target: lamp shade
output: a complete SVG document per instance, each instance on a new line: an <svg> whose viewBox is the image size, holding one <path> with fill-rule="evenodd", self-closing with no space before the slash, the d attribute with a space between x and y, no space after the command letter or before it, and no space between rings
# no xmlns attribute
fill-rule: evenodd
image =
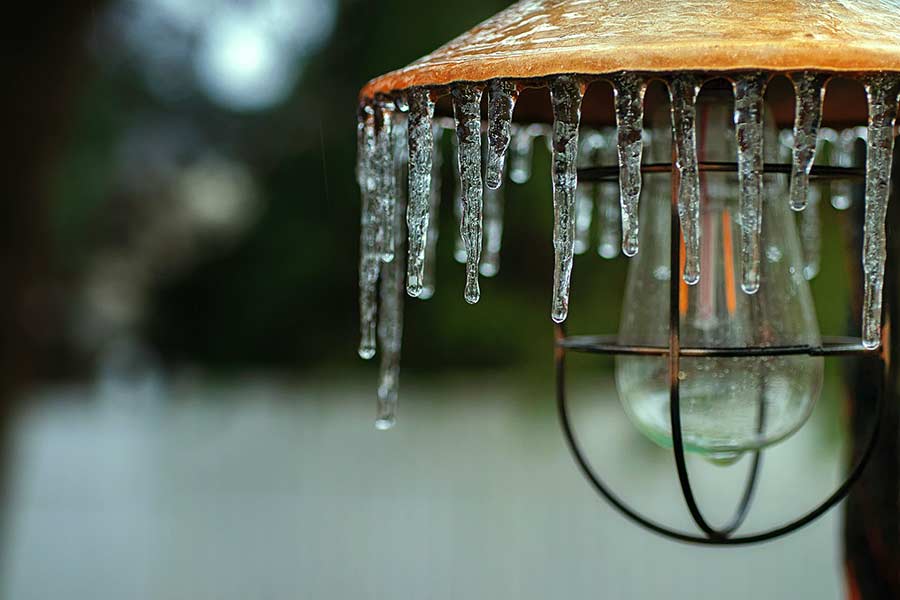
<svg viewBox="0 0 900 600"><path fill-rule="evenodd" d="M535 78L566 73L601 74L622 71L668 72L689 70L731 71L755 69L771 71L818 70L840 72L895 70L900 66L900 3L880 0L636 0L522 0L408 66L373 79L361 91L362 99L417 86L444 85L460 81L480 82L496 78Z"/></svg>

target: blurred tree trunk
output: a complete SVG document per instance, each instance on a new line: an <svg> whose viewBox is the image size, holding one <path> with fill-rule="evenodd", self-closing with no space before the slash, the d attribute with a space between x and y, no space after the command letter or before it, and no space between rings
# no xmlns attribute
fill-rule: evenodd
<svg viewBox="0 0 900 600"><path fill-rule="evenodd" d="M885 410L879 437L870 463L849 496L845 506L844 550L848 597L852 600L900 599L900 393L895 376L888 378L884 392ZM890 350L895 372L900 356L900 253L900 145L895 150L892 177L892 190L887 222L888 258L884 288L885 322L890 332ZM879 371L871 361L858 361L849 372L848 416L853 445L852 453L854 458L863 450L864 437L874 416L872 411L879 388ZM863 202L856 201L854 210L856 215L851 255L860 260ZM853 314L860 315L859 298ZM855 289L862 290L861 282L857 280Z"/></svg>
<svg viewBox="0 0 900 600"><path fill-rule="evenodd" d="M39 367L42 342L59 333L53 330L46 274L47 243L46 210L48 203L50 174L63 144L65 126L71 113L70 107L85 53L85 31L99 3L92 0L69 0L59 3L18 3L5 20L4 51L0 60L5 91L0 102L3 138L0 155L3 165L3 197L0 203L0 366L0 509L8 505L12 421L16 412L16 400L23 387ZM4 534L5 510L0 510L0 534Z"/></svg>

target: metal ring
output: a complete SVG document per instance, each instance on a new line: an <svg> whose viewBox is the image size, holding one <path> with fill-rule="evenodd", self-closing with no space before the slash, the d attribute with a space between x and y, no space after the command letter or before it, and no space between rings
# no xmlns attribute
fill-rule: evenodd
<svg viewBox="0 0 900 600"><path fill-rule="evenodd" d="M814 165L810 172L810 179L861 179L865 177L865 169L861 167L842 167L836 166ZM577 170L578 182L598 182L618 179L620 170L619 165L586 167ZM697 168L702 172L737 172L737 163L731 162L700 161ZM671 172L673 167L672 163L649 163L641 165L641 173L654 173ZM765 163L763 167L763 173L772 173L787 174L791 173L792 165L777 163Z"/></svg>

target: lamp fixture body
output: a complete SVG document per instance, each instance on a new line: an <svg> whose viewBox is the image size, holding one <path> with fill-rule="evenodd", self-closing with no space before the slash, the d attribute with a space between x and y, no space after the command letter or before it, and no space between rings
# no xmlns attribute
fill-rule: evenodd
<svg viewBox="0 0 900 600"><path fill-rule="evenodd" d="M787 534L814 520L843 498L862 472L874 448L883 403L880 395L867 443L843 484L817 507L791 523L758 533L736 535L747 512L761 465L760 451L756 449L745 490L734 517L724 528L709 525L696 503L686 465L680 398L679 364L683 357L855 356L878 363L882 379L891 377L887 327L881 328L881 277L885 260L884 223L900 86L900 5L878 0L784 0L768 2L745 0L610 0L602 3L571 0L520 1L409 66L373 79L360 90L358 173L363 196L360 278L363 343L359 352L365 359L375 354L375 290L380 276L382 304L390 307L386 326L377 325L383 353L378 426L393 425L401 328L397 324L404 271L403 220L409 228L409 295L425 297L421 276L429 211L425 203L432 166L433 118L454 116L463 194L461 231L467 267L466 301L478 302L478 256L481 246L482 175L479 169L483 136L487 147L487 186L493 190L500 182L514 114L517 123L553 123L545 135L552 138L556 265L551 317L557 322L556 354L557 400L563 430L578 465L597 491L628 517L655 532L680 541L720 545L760 542ZM672 172L670 266L685 264L684 281L692 285L700 277L696 222L689 215L698 207L697 171L738 171L742 206L742 253L758 255L760 211L751 205L760 201L762 173L791 173L791 208L803 209L809 178L866 178L865 301L862 336L852 339L826 340L823 344L733 347L682 347L679 275L669 276L669 330L667 346L622 345L612 338L564 334L572 260L572 210L576 183L619 177L622 197L623 254L636 253L636 207L641 188L641 172ZM581 452L569 416L565 395L565 354L573 351L605 354L658 356L668 360L669 408L673 451L682 494L701 535L674 530L638 514L606 487ZM723 79L734 93L739 146L736 163L698 162L693 137L694 102L702 86ZM671 96L674 156L672 162L641 163L641 138L644 109L649 82L662 80ZM867 167L812 165L820 124L857 124L869 120ZM761 132L763 97L767 89L778 124L794 124L793 165L766 163L751 140ZM593 164L575 169L579 125L606 126L614 119L618 128L619 165ZM395 177L407 175L407 166L394 171L408 156L409 210L404 215ZM609 84L614 92L581 104L587 87L596 82ZM760 284L745 262L743 291L753 294ZM552 111L530 91L549 87ZM396 151L396 135L404 136L409 131L408 154ZM865 85L868 106L859 102L859 81ZM487 122L483 123L482 98L487 106ZM795 102L786 80L797 90ZM832 102L824 102L826 85Z"/></svg>

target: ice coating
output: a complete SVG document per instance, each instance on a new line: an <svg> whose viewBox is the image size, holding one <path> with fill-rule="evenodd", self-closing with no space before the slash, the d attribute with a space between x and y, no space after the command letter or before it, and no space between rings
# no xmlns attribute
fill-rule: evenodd
<svg viewBox="0 0 900 600"><path fill-rule="evenodd" d="M553 127L551 172L553 188L554 228L553 233L554 257L554 279L551 315L553 322L561 323L567 318L571 274L574 250L575 203L577 181L578 133L583 86L575 77L563 75L555 78L550 85L550 92L554 118Z"/></svg>
<svg viewBox="0 0 900 600"><path fill-rule="evenodd" d="M510 164L510 170L509 174L512 181L519 184L523 184L530 180L532 164L534 130L532 127L523 125L514 125L512 128L512 137L509 150L510 156L509 160Z"/></svg>
<svg viewBox="0 0 900 600"><path fill-rule="evenodd" d="M760 246L764 164L763 151L763 134L764 94L769 75L759 71L738 76L733 80L734 98L734 117L737 146L740 221L741 225L741 259L742 277L741 286L744 292L752 294L758 291L760 279Z"/></svg>
<svg viewBox="0 0 900 600"><path fill-rule="evenodd" d="M700 276L700 193L695 131L696 112L695 103L702 81L699 77L693 74L680 74L672 77L668 83L671 98L672 136L675 153L675 162L679 177L677 204L680 223L685 245L685 254L683 280L690 285L698 284Z"/></svg>
<svg viewBox="0 0 900 600"><path fill-rule="evenodd" d="M620 170L619 174L622 233L622 251L627 256L634 256L638 251L638 237L639 233L638 208L642 182L641 171L643 116L643 101L647 83L644 78L630 73L623 73L612 78L615 101L615 112L618 135L617 148Z"/></svg>
<svg viewBox="0 0 900 600"><path fill-rule="evenodd" d="M866 348L877 348L880 344L883 278L886 255L885 222L888 202L894 141L894 128L900 91L900 75L880 73L866 78L865 83L869 114L868 121L863 251L864 299L862 321L863 343Z"/></svg>
<svg viewBox="0 0 900 600"><path fill-rule="evenodd" d="M417 297L421 295L424 284L424 266L429 228L434 139L432 121L434 110L434 103L427 89L412 89L407 95L409 108L408 117L408 154L409 160L408 183L408 204L406 216L408 235L408 265L406 289L410 296Z"/></svg>
<svg viewBox="0 0 900 600"><path fill-rule="evenodd" d="M483 199L481 135L481 104L482 88L472 84L457 84L451 90L457 137L459 143L458 158L463 209L462 214L461 235L466 251L466 282L464 294L465 300L470 303L476 303L480 296L478 276L482 241L482 205Z"/></svg>
<svg viewBox="0 0 900 600"><path fill-rule="evenodd" d="M376 137L373 111L368 106L366 111L360 116L358 127L357 178L360 189L361 201L360 251L359 270L360 343L358 350L359 356L367 360L374 356L376 349L376 323L377 301L376 292L381 263L381 257L378 251L376 240L378 225L377 207L375 201L375 159Z"/></svg>
<svg viewBox="0 0 900 600"><path fill-rule="evenodd" d="M500 254L502 242L503 224L504 195L503 188L491 189L485 186L484 195L484 241L480 267L480 274L490 278L499 272L500 262Z"/></svg>
<svg viewBox="0 0 900 600"><path fill-rule="evenodd" d="M434 139L430 190L429 199L429 215L422 284L422 288L418 299L429 299L434 295L435 289L436 252L439 233L439 211L441 196L441 170L443 163L441 140L443 135L443 129L436 123L433 127L433 135Z"/></svg>
<svg viewBox="0 0 900 600"><path fill-rule="evenodd" d="M810 172L814 161L825 93L825 86L828 76L820 73L802 72L790 75L795 89L795 121L793 131L793 147L790 186L790 205L793 210L800 211L806 207Z"/></svg>
<svg viewBox="0 0 900 600"><path fill-rule="evenodd" d="M515 84L508 80L493 80L488 87L488 130L487 157L485 165L485 184L488 189L495 190L501 186L504 172L505 158L510 141L512 116L518 94Z"/></svg>
<svg viewBox="0 0 900 600"><path fill-rule="evenodd" d="M398 393L403 321L404 286L403 282L405 269L404 263L403 232L402 216L404 208L402 198L398 202L394 225L397 231L395 237L394 260L382 266L377 334L381 353L375 427L382 430L388 429L395 424Z"/></svg>

